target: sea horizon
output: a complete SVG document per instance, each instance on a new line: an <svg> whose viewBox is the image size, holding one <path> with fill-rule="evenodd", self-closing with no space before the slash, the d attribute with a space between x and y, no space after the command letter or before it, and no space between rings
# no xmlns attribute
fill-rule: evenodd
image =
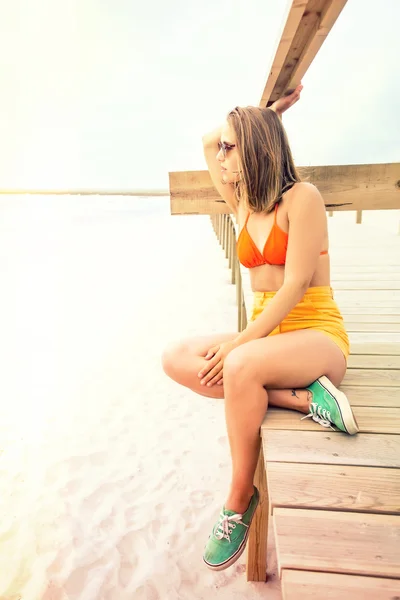
<svg viewBox="0 0 400 600"><path fill-rule="evenodd" d="M0 190L0 195L81 195L89 195L112 196L169 196L170 194L169 190L160 188L146 189L122 190L104 190L82 189L60 190L40 190L22 189Z"/></svg>

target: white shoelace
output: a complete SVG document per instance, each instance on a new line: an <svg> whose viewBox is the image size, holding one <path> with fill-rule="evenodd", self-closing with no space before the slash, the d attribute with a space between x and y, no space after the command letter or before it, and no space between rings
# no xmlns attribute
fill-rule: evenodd
<svg viewBox="0 0 400 600"><path fill-rule="evenodd" d="M321 407L316 403L310 403L310 413L304 417L299 420L302 420L311 417L314 421L325 427L328 427L334 429L332 426L332 420L331 415L329 411L325 409L321 409Z"/></svg>
<svg viewBox="0 0 400 600"><path fill-rule="evenodd" d="M243 514L235 514L230 516L220 513L220 520L218 524L215 528L214 536L218 539L226 538L230 543L230 534L232 534L232 529L236 528L236 523L243 525L248 528L248 525L242 522Z"/></svg>

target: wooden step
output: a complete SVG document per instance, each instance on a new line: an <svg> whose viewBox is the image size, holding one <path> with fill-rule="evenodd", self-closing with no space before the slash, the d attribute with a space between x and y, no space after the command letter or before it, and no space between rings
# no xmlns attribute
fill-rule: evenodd
<svg viewBox="0 0 400 600"><path fill-rule="evenodd" d="M331 431L276 431L268 429L268 418L265 419L261 429L264 454L268 462L281 462L349 465L394 468L400 468L400 436L388 434L361 434L350 436L344 433L339 433Z"/></svg>
<svg viewBox="0 0 400 600"><path fill-rule="evenodd" d="M400 580L361 576L327 573L321 573L310 571L300 571L286 569L282 570L282 590L283 600L329 600L398 600L400 596Z"/></svg>
<svg viewBox="0 0 400 600"><path fill-rule="evenodd" d="M339 389L347 395L352 406L359 406L400 407L400 387L371 387L365 386L360 383L360 385L341 385Z"/></svg>
<svg viewBox="0 0 400 600"><path fill-rule="evenodd" d="M367 574L378 577L400 578L400 515L390 515L314 510L275 508L273 516L279 573L284 569L295 569L361 575ZM325 594L321 593L321 599Z"/></svg>
<svg viewBox="0 0 400 600"><path fill-rule="evenodd" d="M353 406L353 412L359 427L360 433L381 433L400 434L400 408L387 408L373 407ZM265 422L269 429L284 430L309 431L321 432L322 426L316 422L311 418L301 419L307 415L292 410L272 407L268 409L265 419ZM326 431L334 431L327 428Z"/></svg>
<svg viewBox="0 0 400 600"><path fill-rule="evenodd" d="M348 368L359 368L371 370L374 369L396 369L400 370L400 353L396 355L377 354L373 355L367 354L355 354L352 352L349 357L348 364ZM399 345L399 351L400 349L400 343Z"/></svg>
<svg viewBox="0 0 400 600"><path fill-rule="evenodd" d="M400 343L382 343L376 342L374 343L353 343L351 346L351 355L400 355Z"/></svg>
<svg viewBox="0 0 400 600"><path fill-rule="evenodd" d="M400 387L400 370L380 369L367 369L349 368L347 371L343 381L343 385L355 385L360 384L371 387L373 386L396 387Z"/></svg>
<svg viewBox="0 0 400 600"><path fill-rule="evenodd" d="M269 499L271 507L318 509L400 514L400 478L397 469L340 465L288 463L268 462L267 475Z"/></svg>

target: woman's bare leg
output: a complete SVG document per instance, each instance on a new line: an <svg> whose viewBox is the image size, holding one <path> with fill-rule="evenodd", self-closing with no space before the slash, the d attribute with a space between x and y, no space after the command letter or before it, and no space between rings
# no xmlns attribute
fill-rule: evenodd
<svg viewBox="0 0 400 600"><path fill-rule="evenodd" d="M162 358L163 369L168 376L178 383L201 395L211 398L224 399L224 386L214 385L212 387L202 386L198 374L205 364L205 357L209 348L217 344L232 340L237 337L238 333L227 333L186 339L171 345L164 351ZM269 405L291 409L304 413L309 411L310 398L307 390L279 389L269 391Z"/></svg>
<svg viewBox="0 0 400 600"><path fill-rule="evenodd" d="M339 348L331 339L320 332L311 330L301 330L255 340L238 347L227 356L224 365L225 414L232 459L232 477L231 488L224 507L242 513L246 510L253 492L253 481L259 453L260 441L259 431L267 409L271 389L288 388L291 395L293 390L300 391L323 375L327 376L336 387L340 384L345 374L346 364L343 354ZM275 392L275 401L279 401L279 394Z"/></svg>
<svg viewBox="0 0 400 600"><path fill-rule="evenodd" d="M196 337L182 340L167 347L162 356L162 365L165 373L176 382L191 389L195 392L204 396L219 399L224 399L224 391L223 386L215 385L211 387L201 386L198 374L207 362L204 358L211 347L217 344L232 340L237 337L238 333L227 333L215 335Z"/></svg>
<svg viewBox="0 0 400 600"><path fill-rule="evenodd" d="M340 385L346 370L346 362L341 351L332 340L320 332L308 329L264 338L242 345L229 354L224 365L223 385L201 386L198 374L206 362L204 357L212 346L233 339L238 333L230 333L186 339L166 349L162 358L163 370L174 380L201 395L218 399L225 399L226 419L232 458L232 479L231 488L225 507L240 512L246 510L253 491L253 480L259 452L260 442L259 431L269 404L308 413L311 399L306 387L321 376L326 375L336 387Z"/></svg>

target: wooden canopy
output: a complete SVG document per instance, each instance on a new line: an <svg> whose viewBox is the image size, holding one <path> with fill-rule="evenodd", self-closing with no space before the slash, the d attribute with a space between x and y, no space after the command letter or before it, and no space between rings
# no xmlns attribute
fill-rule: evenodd
<svg viewBox="0 0 400 600"><path fill-rule="evenodd" d="M288 7L287 17L258 106L268 106L298 85L311 64L348 0L292 0ZM371 164L298 167L302 178L315 184L321 192L329 210L349 210L356 211L372 209L394 209L400 207L400 162L390 164ZM171 214L210 214L231 212L229 208L215 188L207 171L169 172L171 207Z"/></svg>

